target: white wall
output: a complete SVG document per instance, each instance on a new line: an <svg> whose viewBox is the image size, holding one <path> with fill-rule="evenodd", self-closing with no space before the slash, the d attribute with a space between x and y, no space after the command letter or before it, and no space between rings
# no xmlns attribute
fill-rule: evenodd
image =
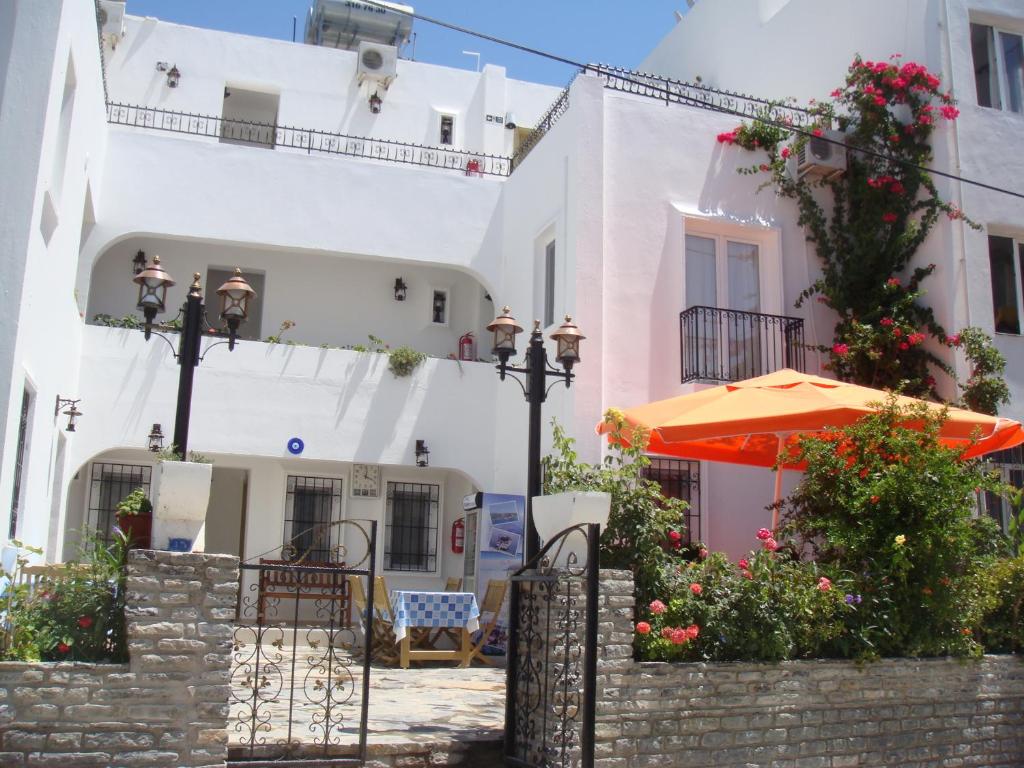
<svg viewBox="0 0 1024 768"><path fill-rule="evenodd" d="M242 268L244 274L264 274L260 338L277 335L284 320L297 324L281 336L283 340L315 346L368 345L368 334L376 336L392 347L408 344L419 351L436 356L458 355L458 337L471 330L478 339L486 335L483 327L492 319L480 317L483 289L472 276L454 269L381 260L371 260L217 244L146 238L131 238L116 243L101 257L94 268L86 317L91 322L98 312L118 317L131 314L142 317L136 309L137 288L131 281L131 260L139 249L145 250L149 260L155 253L177 282L168 292L167 311L159 320L172 320L185 299L194 272L201 273L208 318L219 328L217 285L206 285L208 268ZM432 290L448 290L448 325L432 323ZM405 302L394 300L394 281L400 276L408 287ZM489 359L489 345L479 353Z"/></svg>
<svg viewBox="0 0 1024 768"><path fill-rule="evenodd" d="M14 23L13 31L5 30L0 37L10 36L10 52L4 55L2 101L0 105L0 163L5 181L0 186L0 292L0 329L0 437L4 446L0 479L0 501L5 536L14 478L14 465L23 387L33 389L35 401L27 431L29 438L22 478L22 499L17 535L31 544L46 546L51 509L64 506L52 503L53 479L62 475L55 466L57 435L67 422L52 415L56 396L78 397L77 369L80 344L80 320L74 290L87 187L91 187L93 203L98 203L105 149L105 123L95 13L91 4L78 2L7 2L0 23ZM69 61L73 61L74 97L61 129L61 110ZM68 454L76 436L70 435Z"/></svg>
<svg viewBox="0 0 1024 768"><path fill-rule="evenodd" d="M398 61L398 75L387 91L379 91L384 103L380 114L373 115L368 108L368 86L356 84L357 53L183 26L154 19L127 16L125 38L109 59L111 101L219 117L223 107L223 91L225 84L280 95L279 125L431 145L439 144L439 114L446 113L456 116L455 148L504 155L511 154L513 132L486 117L514 111L523 125L533 125L557 94L558 88L506 80L504 67L487 65L481 73L404 60ZM182 75L177 90L166 87L166 74L155 70L158 60L177 66Z"/></svg>

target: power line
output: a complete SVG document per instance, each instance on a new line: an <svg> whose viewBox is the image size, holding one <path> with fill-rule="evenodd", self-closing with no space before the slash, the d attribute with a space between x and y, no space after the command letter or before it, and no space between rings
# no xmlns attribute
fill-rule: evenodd
<svg viewBox="0 0 1024 768"><path fill-rule="evenodd" d="M645 88L679 100L691 106L747 119L870 156L903 166L977 187L1023 199L1024 193L1018 192L918 164L868 148L850 146L842 141L825 136L816 136L812 131L789 124L722 106L710 106L700 100L672 91L665 87L637 80L602 67L576 61L562 56L480 32L425 15L381 3L376 0L362 0L367 4L407 16L428 23L530 54L575 67L584 72L592 72Z"/></svg>

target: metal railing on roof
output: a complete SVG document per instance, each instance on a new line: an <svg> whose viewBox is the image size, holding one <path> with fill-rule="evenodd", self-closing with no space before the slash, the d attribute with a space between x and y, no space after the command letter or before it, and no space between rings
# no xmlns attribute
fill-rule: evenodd
<svg viewBox="0 0 1024 768"><path fill-rule="evenodd" d="M570 100L570 90L576 78L581 73L577 72L558 96L538 122L536 126L526 137L520 146L512 156L511 165L513 170L517 167L542 138L569 108Z"/></svg>
<svg viewBox="0 0 1024 768"><path fill-rule="evenodd" d="M216 139L224 143L241 144L259 147L338 155L451 170L469 175L507 177L511 172L511 158L507 157L388 140L354 136L313 129L288 127L269 123L253 122L118 103L107 103L107 117L110 124L142 128Z"/></svg>

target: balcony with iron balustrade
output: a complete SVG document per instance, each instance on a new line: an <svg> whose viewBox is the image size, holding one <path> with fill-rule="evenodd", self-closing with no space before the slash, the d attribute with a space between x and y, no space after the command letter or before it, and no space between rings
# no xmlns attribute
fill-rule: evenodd
<svg viewBox="0 0 1024 768"><path fill-rule="evenodd" d="M681 381L717 383L738 381L767 374L783 368L805 371L804 321L800 318L695 305L680 313Z"/></svg>

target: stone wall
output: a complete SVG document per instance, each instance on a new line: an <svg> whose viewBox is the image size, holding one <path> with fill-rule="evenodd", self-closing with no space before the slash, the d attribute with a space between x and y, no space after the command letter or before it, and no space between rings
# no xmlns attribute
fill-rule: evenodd
<svg viewBox="0 0 1024 768"><path fill-rule="evenodd" d="M629 572L602 571L596 746L597 765L603 768L640 768L644 766L794 766L798 768L840 768L844 766L1024 766L1024 659L1013 656L988 656L976 662L950 659L888 660L862 665L841 661L798 661L773 664L741 663L694 664L638 663L632 660L633 584Z"/></svg>
<svg viewBox="0 0 1024 768"><path fill-rule="evenodd" d="M0 663L0 766L156 766L177 767L223 766L226 757L231 638L238 586L238 560L233 556L135 550L129 554L126 602L130 663L122 665L73 663Z"/></svg>

